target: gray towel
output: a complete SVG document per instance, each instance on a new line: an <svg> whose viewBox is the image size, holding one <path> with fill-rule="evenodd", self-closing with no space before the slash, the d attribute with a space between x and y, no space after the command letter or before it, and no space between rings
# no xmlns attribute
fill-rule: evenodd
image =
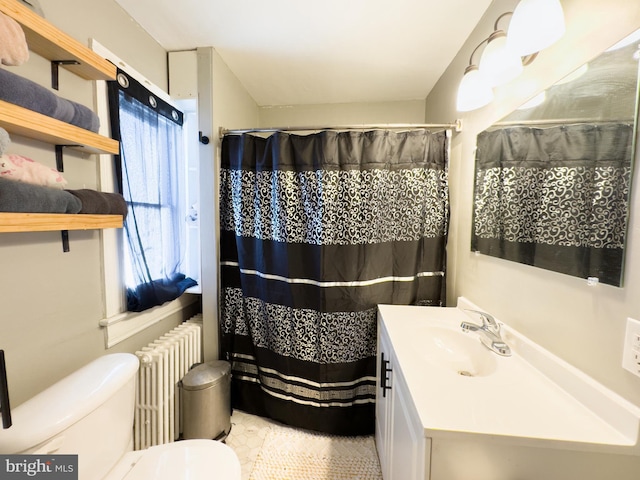
<svg viewBox="0 0 640 480"><path fill-rule="evenodd" d="M127 205L122 195L114 193L103 192L87 189L81 189L77 190L66 190L80 199L82 203L82 210L78 213L85 214L101 214L122 215L126 218L127 212Z"/></svg>
<svg viewBox="0 0 640 480"><path fill-rule="evenodd" d="M99 129L99 119L93 111L83 105L59 97L49 90L32 81L10 72L5 69L0 69L0 99L40 113L45 115L97 133Z"/></svg>
<svg viewBox="0 0 640 480"><path fill-rule="evenodd" d="M75 196L63 190L49 187L34 185L4 178L0 178L0 212L43 213L79 213L82 207L82 202Z"/></svg>

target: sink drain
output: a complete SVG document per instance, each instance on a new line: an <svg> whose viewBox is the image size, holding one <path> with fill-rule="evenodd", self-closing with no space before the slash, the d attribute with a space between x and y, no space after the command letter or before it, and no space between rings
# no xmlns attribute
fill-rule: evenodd
<svg viewBox="0 0 640 480"><path fill-rule="evenodd" d="M471 377L475 376L470 372L469 371L461 370L462 371L458 371L458 374L462 376Z"/></svg>

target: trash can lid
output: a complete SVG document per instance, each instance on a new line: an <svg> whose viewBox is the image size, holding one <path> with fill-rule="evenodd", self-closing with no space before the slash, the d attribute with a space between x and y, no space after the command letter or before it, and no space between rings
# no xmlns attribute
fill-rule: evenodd
<svg viewBox="0 0 640 480"><path fill-rule="evenodd" d="M214 385L225 377L230 375L230 362L219 360L201 364L194 367L186 373L181 382L182 386L185 390L200 390Z"/></svg>

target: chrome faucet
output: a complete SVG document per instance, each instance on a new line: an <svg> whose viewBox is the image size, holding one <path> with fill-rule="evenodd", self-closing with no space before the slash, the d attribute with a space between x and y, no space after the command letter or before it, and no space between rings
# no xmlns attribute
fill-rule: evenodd
<svg viewBox="0 0 640 480"><path fill-rule="evenodd" d="M510 348L502 339L500 331L500 326L490 314L484 312L473 310L465 310L469 312L478 314L482 321L482 325L478 325L474 323L463 321L460 326L464 332L472 331L477 332L482 343L488 348L494 352L502 356L510 356L511 352Z"/></svg>

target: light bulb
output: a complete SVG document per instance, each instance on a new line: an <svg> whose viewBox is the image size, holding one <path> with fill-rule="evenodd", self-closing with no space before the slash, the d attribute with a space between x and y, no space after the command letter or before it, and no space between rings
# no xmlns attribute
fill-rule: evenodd
<svg viewBox="0 0 640 480"><path fill-rule="evenodd" d="M523 71L522 60L511 48L508 44L506 34L502 31L494 31L488 40L488 43L483 52L479 62L479 70L492 87L504 84L514 79Z"/></svg>
<svg viewBox="0 0 640 480"><path fill-rule="evenodd" d="M485 106L493 100L493 92L491 87L475 65L471 65L466 68L465 73L459 85L457 99L457 111L470 111Z"/></svg>
<svg viewBox="0 0 640 480"><path fill-rule="evenodd" d="M565 29L563 9L558 0L521 0L515 9L508 29L507 42L516 54L522 57L536 53L553 44L564 34Z"/></svg>

